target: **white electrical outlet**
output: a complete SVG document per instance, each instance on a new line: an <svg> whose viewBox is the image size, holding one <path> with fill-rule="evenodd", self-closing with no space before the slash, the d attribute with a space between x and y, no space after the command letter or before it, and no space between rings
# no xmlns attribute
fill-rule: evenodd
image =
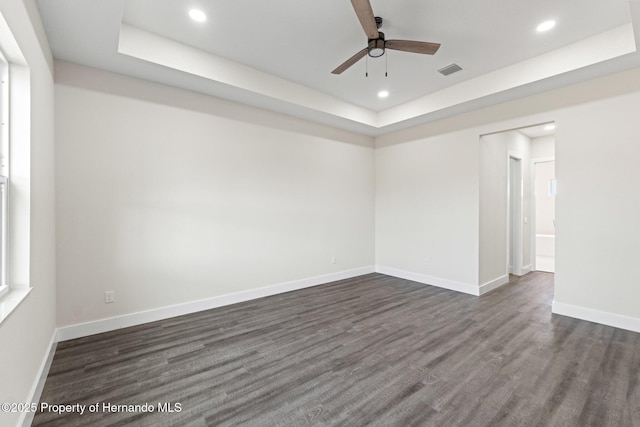
<svg viewBox="0 0 640 427"><path fill-rule="evenodd" d="M105 304L108 303L112 303L116 300L115 299L114 291L106 291L105 294Z"/></svg>
<svg viewBox="0 0 640 427"><path fill-rule="evenodd" d="M336 258L334 255L331 259L331 264L336 264Z"/></svg>

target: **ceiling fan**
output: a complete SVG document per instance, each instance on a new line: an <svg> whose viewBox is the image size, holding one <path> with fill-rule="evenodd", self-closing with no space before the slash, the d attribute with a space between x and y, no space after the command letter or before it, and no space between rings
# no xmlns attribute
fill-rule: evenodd
<svg viewBox="0 0 640 427"><path fill-rule="evenodd" d="M360 22L368 38L368 42L367 47L358 52L334 70L331 72L334 74L340 74L349 68L368 54L370 57L380 57L385 53L385 49L389 49L431 55L435 54L440 47L440 43L436 43L402 40L385 40L384 33L377 31L382 25L382 18L374 16L372 8L369 0L350 0L353 6Z"/></svg>

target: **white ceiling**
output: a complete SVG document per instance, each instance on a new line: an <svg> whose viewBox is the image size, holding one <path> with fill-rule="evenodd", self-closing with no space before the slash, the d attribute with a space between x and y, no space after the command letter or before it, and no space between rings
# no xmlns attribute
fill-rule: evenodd
<svg viewBox="0 0 640 427"><path fill-rule="evenodd" d="M536 125L518 129L517 131L521 133L530 138L535 138L551 136L555 135L555 123L546 123L544 124Z"/></svg>
<svg viewBox="0 0 640 427"><path fill-rule="evenodd" d="M327 0L312 2L293 0L238 0L232 1L186 0L38 0L38 5L55 58L176 86L371 135L380 134L531 93L640 65L640 55L635 50L634 26L640 25L639 0L487 0L472 2L465 0L370 0L375 14L385 19L382 30L387 38L439 42L443 47L433 56L387 50L383 58L362 60L339 76L329 72L366 45L366 38L349 0ZM209 16L206 23L195 23L186 15L190 8L200 8ZM445 78L436 70L455 61L464 70ZM546 19L557 20L556 29L542 34L535 31L537 24ZM390 97L380 100L376 95L381 88L390 91Z"/></svg>

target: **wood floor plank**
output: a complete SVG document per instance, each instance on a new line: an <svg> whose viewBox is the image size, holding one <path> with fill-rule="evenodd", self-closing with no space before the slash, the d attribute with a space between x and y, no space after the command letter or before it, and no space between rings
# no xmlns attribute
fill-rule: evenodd
<svg viewBox="0 0 640 427"><path fill-rule="evenodd" d="M33 426L365 426L593 426L640 427L640 334L551 314L554 275L538 272L511 279L511 283L480 298L378 274L370 275L60 343L55 354L40 402L55 404L153 405L154 412L101 410L81 415L37 412ZM180 404L180 412L159 412L158 405Z"/></svg>

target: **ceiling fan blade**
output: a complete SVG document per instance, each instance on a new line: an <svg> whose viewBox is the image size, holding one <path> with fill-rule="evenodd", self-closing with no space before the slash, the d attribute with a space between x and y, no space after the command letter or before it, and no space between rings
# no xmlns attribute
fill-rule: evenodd
<svg viewBox="0 0 640 427"><path fill-rule="evenodd" d="M340 74L349 68L365 56L366 56L367 52L368 52L368 48L365 48L358 52L338 67L334 70L331 72L334 74Z"/></svg>
<svg viewBox="0 0 640 427"><path fill-rule="evenodd" d="M373 11L369 0L350 0L353 6L360 22L369 40L370 39L375 39L379 38L378 30Z"/></svg>
<svg viewBox="0 0 640 427"><path fill-rule="evenodd" d="M409 52L432 55L437 52L441 45L438 43L422 42L418 41L398 40L387 40L385 43L385 48L389 49Z"/></svg>

